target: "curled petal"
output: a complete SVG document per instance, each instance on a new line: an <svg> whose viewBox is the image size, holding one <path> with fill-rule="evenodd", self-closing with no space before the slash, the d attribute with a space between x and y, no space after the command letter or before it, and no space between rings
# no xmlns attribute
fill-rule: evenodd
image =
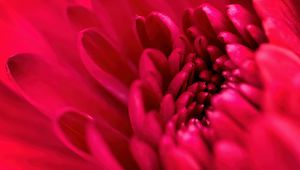
<svg viewBox="0 0 300 170"><path fill-rule="evenodd" d="M139 22L137 26L138 26L138 30L140 38L141 41L142 39L143 44L149 44L151 48L152 47L160 50L165 53L164 54L168 55L171 53L172 49L176 44L176 39L178 36L179 32L177 27L169 17L160 13L153 12L146 18L144 23L140 21ZM145 42L145 40L150 42Z"/></svg>
<svg viewBox="0 0 300 170"><path fill-rule="evenodd" d="M72 107L81 111L102 117L124 133L129 134L130 132L130 128L125 113L121 111L121 107L112 107L114 102L112 101L108 104L109 97L105 98L98 95L102 93L95 94L93 87L88 85L80 75L76 74L72 69L68 69L68 67L64 67L50 60L42 60L42 58L33 54L19 54L12 57L8 60L7 65L9 72L13 79L20 87L20 88L24 93L26 98L39 109L48 116L52 118L57 116L58 110L64 107Z"/></svg>

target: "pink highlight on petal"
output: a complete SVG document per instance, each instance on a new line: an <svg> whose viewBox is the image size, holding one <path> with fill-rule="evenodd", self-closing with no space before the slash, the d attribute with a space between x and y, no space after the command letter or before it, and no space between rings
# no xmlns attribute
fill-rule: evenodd
<svg viewBox="0 0 300 170"><path fill-rule="evenodd" d="M216 161L216 169L221 170L237 170L241 169L245 170L249 170L253 167L251 167L251 163L249 160L247 151L243 148L236 144L231 142L225 141L221 141L217 143L216 144L215 149Z"/></svg>
<svg viewBox="0 0 300 170"><path fill-rule="evenodd" d="M202 168L206 168L210 166L209 164L211 163L211 154L205 142L201 137L201 135L198 129L198 127L193 127L196 129L194 130L191 126L186 130L179 131L177 135L178 145L187 151L198 161Z"/></svg>
<svg viewBox="0 0 300 170"><path fill-rule="evenodd" d="M202 3L201 8L206 15L208 19L216 34L219 34L220 32L229 31L235 31L233 30L233 26L230 22L227 17L223 15L221 11L220 11L216 8L209 4L203 4Z"/></svg>
<svg viewBox="0 0 300 170"><path fill-rule="evenodd" d="M220 94L214 97L212 102L214 107L221 111L222 111L230 117L235 121L241 125L241 126L246 127L257 118L259 114L257 110L251 105L241 96L236 92L232 90L228 90L224 91ZM231 107L232 102L233 104L234 102L235 106L235 108Z"/></svg>
<svg viewBox="0 0 300 170"><path fill-rule="evenodd" d="M242 41L239 37L234 34L230 32L223 32L225 31L221 32L218 34L218 38L222 43L227 44L242 43Z"/></svg>
<svg viewBox="0 0 300 170"><path fill-rule="evenodd" d="M254 58L254 55L252 51L248 48L242 45L238 44L229 44L227 45L226 46L226 50L228 55L231 59L237 66L241 67L245 61L250 60Z"/></svg>
<svg viewBox="0 0 300 170"><path fill-rule="evenodd" d="M224 139L233 141L239 143L244 143L244 140L246 136L245 130L238 124L235 122L229 117L224 113L220 112L208 112L208 117L211 123L211 125L215 134L215 137L218 139Z"/></svg>
<svg viewBox="0 0 300 170"><path fill-rule="evenodd" d="M255 46L254 41L247 31L246 29L248 25L253 24L255 25L259 23L258 22L256 18L252 15L251 15L249 11L242 6L238 4L232 4L227 6L227 14L230 19L237 30L241 35L246 42L251 46Z"/></svg>

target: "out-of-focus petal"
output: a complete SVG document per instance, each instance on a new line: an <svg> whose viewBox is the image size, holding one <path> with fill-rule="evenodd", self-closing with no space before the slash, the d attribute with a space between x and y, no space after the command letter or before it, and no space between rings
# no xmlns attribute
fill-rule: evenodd
<svg viewBox="0 0 300 170"><path fill-rule="evenodd" d="M74 28L78 31L80 31L86 28L93 27L103 27L100 22L96 15L90 10L84 7L77 5L71 5L73 6L68 6L67 11L67 15L70 21Z"/></svg>
<svg viewBox="0 0 300 170"><path fill-rule="evenodd" d="M114 46L112 42L108 40L105 36L103 36L95 29L87 29L82 31L79 39L79 46L82 60L85 65L87 69L96 80L105 88L124 103L127 104L128 89L133 80L138 76L134 69L130 66L130 62L127 61L120 53L120 49Z"/></svg>
<svg viewBox="0 0 300 170"><path fill-rule="evenodd" d="M241 146L232 142L224 141L217 142L217 143L215 147L215 152L216 160L215 158L216 164L216 168L219 170L251 170L251 162L249 161L249 157L247 151Z"/></svg>
<svg viewBox="0 0 300 170"><path fill-rule="evenodd" d="M300 65L300 61L299 56L295 55L295 53L280 47L268 45L265 45L260 48L256 55L256 60L261 72L263 82L264 82L265 97L264 106L267 111L272 112L285 114L287 116L293 116L299 117L299 113L297 112L298 104L293 101L298 98L299 94L299 87Z"/></svg>
<svg viewBox="0 0 300 170"><path fill-rule="evenodd" d="M67 67L63 67L54 62L42 60L37 56L32 54L19 54L9 59L8 64L9 73L10 73L14 81L18 84L25 95L32 103L44 112L50 117L55 117L58 110L64 107L68 107L69 106L85 112L90 113L95 116L99 115L112 124L113 124L126 134L130 134L130 128L128 124L128 116L122 111L121 107L113 107L113 102L106 98L101 97L101 93L94 93L99 92L82 80L80 76Z"/></svg>
<svg viewBox="0 0 300 170"><path fill-rule="evenodd" d="M130 149L129 142L130 142L128 138L122 134L121 134L111 127L105 123L92 124L88 129L87 133L87 137L88 143L92 153L95 157L99 166L105 169L137 169L137 165L131 154Z"/></svg>
<svg viewBox="0 0 300 170"><path fill-rule="evenodd" d="M300 26L299 22L300 18L300 13L298 7L300 6L300 2L297 0L276 0L272 1L264 0L254 0L255 7L258 13L263 20L266 33L272 43L276 44L281 45L295 51L299 56L300 52L299 49L294 45L295 43L299 44L300 32Z"/></svg>
<svg viewBox="0 0 300 170"><path fill-rule="evenodd" d="M105 27L109 28L108 34L112 37L115 43L121 50L122 54L130 61L138 65L139 54L141 50L140 44L134 31L134 21L133 19L135 14L133 14L128 5L122 0L117 1L115 0L110 1L92 0L93 9L102 23L106 23Z"/></svg>
<svg viewBox="0 0 300 170"><path fill-rule="evenodd" d="M1 100L0 107L1 112L0 121L0 147L1 151L0 158L0 164L4 166L7 169L79 169L93 169L94 166L86 162L67 149L65 147L58 139L53 132L52 121L38 111L24 99L15 94L1 83L0 86L0 96Z"/></svg>
<svg viewBox="0 0 300 170"><path fill-rule="evenodd" d="M273 114L269 114L264 117L254 126L248 141L251 159L253 162L254 168L258 170L273 169L279 170L294 169L299 169L299 157L300 151L298 143L300 139L299 132L299 126L290 120L285 118L284 115L279 116Z"/></svg>

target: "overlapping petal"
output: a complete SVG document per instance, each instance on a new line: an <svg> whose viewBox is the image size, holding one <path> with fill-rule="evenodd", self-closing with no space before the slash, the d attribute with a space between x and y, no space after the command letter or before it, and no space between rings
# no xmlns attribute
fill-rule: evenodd
<svg viewBox="0 0 300 170"><path fill-rule="evenodd" d="M3 149L0 160L5 168L15 168L16 162L28 169L88 169L92 168L113 169L270 169L298 169L299 155L298 138L300 66L299 53L299 3L295 0L254 0L255 9L251 0L241 1L232 0L174 1L137 1L121 0L117 1L85 0L54 1L30 0L23 6L16 0L0 3L0 9L5 9L0 14L0 30L8 33L0 41L4 50L0 51L0 75L6 75L5 84L10 84L23 97L19 97L6 87L0 85L0 97L8 102L0 104L4 112L0 117L3 132L0 136ZM56 140L55 135L62 141L63 145ZM14 42L20 36L20 41ZM273 45L260 45L264 43Z"/></svg>

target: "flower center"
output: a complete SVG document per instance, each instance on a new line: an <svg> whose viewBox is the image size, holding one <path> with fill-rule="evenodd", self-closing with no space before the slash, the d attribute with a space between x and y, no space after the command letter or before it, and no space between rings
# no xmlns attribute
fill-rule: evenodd
<svg viewBox="0 0 300 170"><path fill-rule="evenodd" d="M223 89L232 88L236 88L236 85L244 82L245 80L241 74L242 65L246 60L253 61L251 54L251 50L255 50L260 44L266 41L264 33L260 26L259 19L248 10L240 5L228 5L226 14L209 4L204 4L195 9L187 9L184 14L183 19L183 26L184 32L189 42L192 46L189 52L185 54L184 66L182 70L186 70L190 75L190 79L187 84L186 87L177 98L177 102L182 103L186 102L184 106L193 110L195 105L197 109L191 117L196 118L202 121L202 125L206 126L209 122L206 117L205 111L212 109L210 101L213 95L219 92ZM239 48L244 48L244 50L249 52L239 53L241 52ZM186 95L190 96L188 102L186 100ZM239 56L241 55L250 55L248 56Z"/></svg>
<svg viewBox="0 0 300 170"><path fill-rule="evenodd" d="M151 97L144 95L144 101L146 113L155 109L166 128L166 131L172 133L177 130L182 130L189 124L206 127L210 125L206 113L214 109L211 105L211 98L222 90L230 88L235 90L238 85L244 82L251 83L256 85L255 74L255 64L253 58L253 51L262 43L267 41L264 31L262 30L260 21L251 7L247 7L237 4L227 5L227 10L223 11L209 4L204 4L194 9L188 9L184 12L182 24L183 28L182 35L174 22L169 17L159 13L151 13L147 18L138 17L136 22L137 32L142 43L146 49L143 54L140 61L140 76L142 82L149 74L153 75L151 81L146 81L145 86L149 86ZM159 100L158 103L148 98Z"/></svg>

